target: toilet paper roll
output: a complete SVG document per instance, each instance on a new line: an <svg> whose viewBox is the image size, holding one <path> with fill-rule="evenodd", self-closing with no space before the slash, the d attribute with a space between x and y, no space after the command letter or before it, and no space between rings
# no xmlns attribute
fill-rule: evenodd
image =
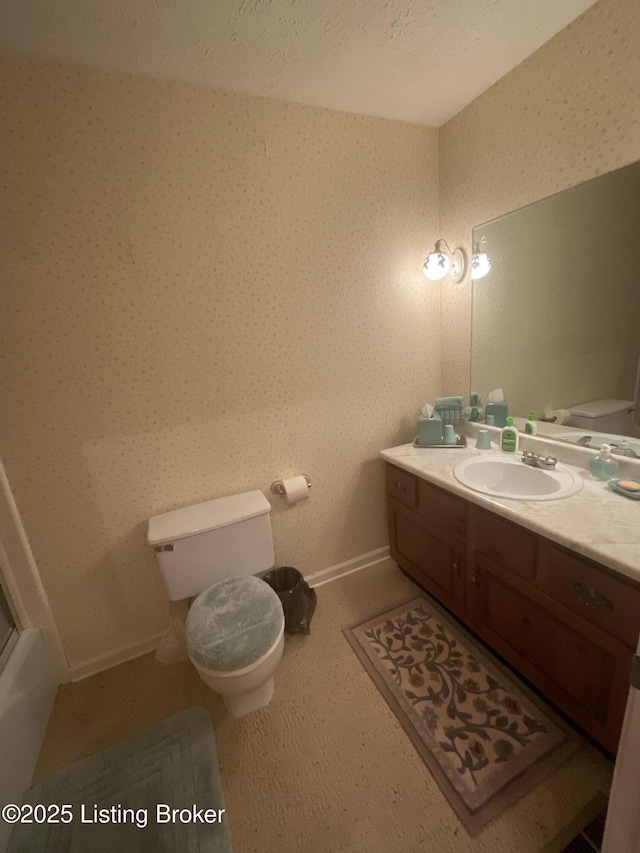
<svg viewBox="0 0 640 853"><path fill-rule="evenodd" d="M290 505L309 498L309 489L305 476L299 475L285 480L283 480L284 489L287 502Z"/></svg>
<svg viewBox="0 0 640 853"><path fill-rule="evenodd" d="M555 424L562 425L567 423L571 417L571 411L564 409L556 409L549 412L549 417L556 417Z"/></svg>

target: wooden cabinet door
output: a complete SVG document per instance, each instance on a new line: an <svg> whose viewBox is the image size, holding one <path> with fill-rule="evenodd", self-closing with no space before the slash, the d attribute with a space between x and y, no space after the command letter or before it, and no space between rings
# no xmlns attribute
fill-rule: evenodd
<svg viewBox="0 0 640 853"><path fill-rule="evenodd" d="M543 592L531 589L527 584L487 558L477 554L474 567L475 585L474 628L492 647L608 750L615 753L620 733L628 688L628 681L632 652L615 638L594 627L562 605L547 598Z"/></svg>
<svg viewBox="0 0 640 853"><path fill-rule="evenodd" d="M388 498L388 514L391 556L412 578L453 612L462 616L464 608L464 542L447 534L401 504L394 499Z"/></svg>

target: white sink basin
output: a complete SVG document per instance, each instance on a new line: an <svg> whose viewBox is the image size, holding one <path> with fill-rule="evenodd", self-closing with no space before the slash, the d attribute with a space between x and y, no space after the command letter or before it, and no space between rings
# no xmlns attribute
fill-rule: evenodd
<svg viewBox="0 0 640 853"><path fill-rule="evenodd" d="M457 464L453 470L454 475L460 483L478 492L509 499L536 501L561 499L575 494L581 490L583 482L573 471L559 464L555 469L547 470L524 464L519 456L514 458L497 456L467 459Z"/></svg>

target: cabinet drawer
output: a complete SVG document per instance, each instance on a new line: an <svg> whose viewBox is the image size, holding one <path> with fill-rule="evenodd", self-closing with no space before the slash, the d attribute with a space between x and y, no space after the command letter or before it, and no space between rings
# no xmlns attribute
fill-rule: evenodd
<svg viewBox="0 0 640 853"><path fill-rule="evenodd" d="M387 464L386 469L386 482L388 495L406 506L414 509L417 505L417 490L418 482L417 478L407 472L393 466Z"/></svg>
<svg viewBox="0 0 640 853"><path fill-rule="evenodd" d="M467 505L465 501L423 480L418 481L418 511L420 515L440 529L461 539L465 539Z"/></svg>
<svg viewBox="0 0 640 853"><path fill-rule="evenodd" d="M497 516L472 506L469 538L471 551L480 553L524 580L533 581L535 574L536 544L536 536L520 527Z"/></svg>
<svg viewBox="0 0 640 853"><path fill-rule="evenodd" d="M635 649L640 629L640 588L610 574L591 561L569 552L552 542L541 539L538 578L538 584L549 596L617 638L630 647Z"/></svg>

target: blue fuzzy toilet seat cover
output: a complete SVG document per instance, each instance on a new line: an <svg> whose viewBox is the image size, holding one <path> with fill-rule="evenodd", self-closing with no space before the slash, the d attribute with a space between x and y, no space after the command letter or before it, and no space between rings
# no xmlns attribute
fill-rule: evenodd
<svg viewBox="0 0 640 853"><path fill-rule="evenodd" d="M190 656L195 662L211 670L230 671L241 669L253 664L269 651L276 641L284 626L284 616L280 598L261 578L251 577L230 578L215 584L198 595L191 606L186 621L186 640Z"/></svg>

